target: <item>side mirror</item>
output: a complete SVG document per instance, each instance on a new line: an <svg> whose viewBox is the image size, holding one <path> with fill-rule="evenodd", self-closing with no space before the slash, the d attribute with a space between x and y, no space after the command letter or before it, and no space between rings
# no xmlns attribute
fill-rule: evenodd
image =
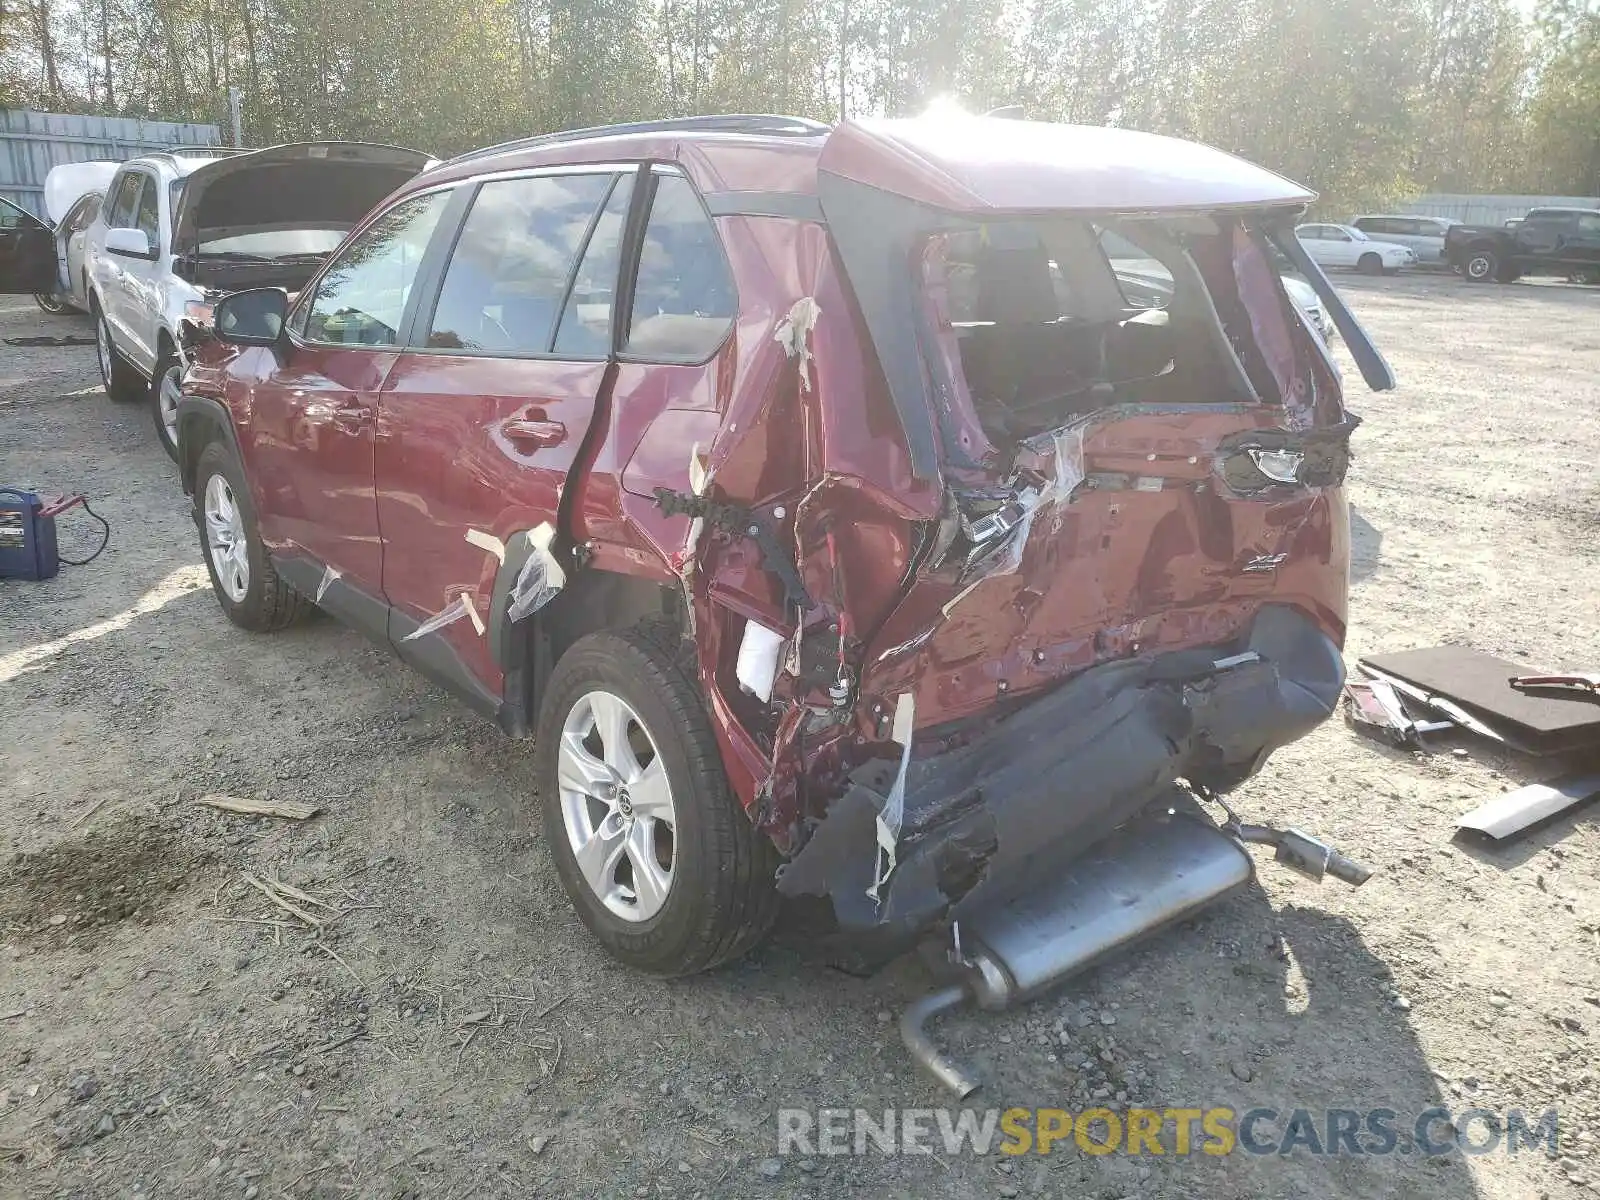
<svg viewBox="0 0 1600 1200"><path fill-rule="evenodd" d="M217 339L225 343L248 346L277 346L283 338L288 304L287 292L277 288L258 288L235 293L218 302L214 310L212 332Z"/></svg>
<svg viewBox="0 0 1600 1200"><path fill-rule="evenodd" d="M109 252L125 256L152 260L156 257L147 234L141 230L130 228L114 228L107 231L105 242L105 247Z"/></svg>

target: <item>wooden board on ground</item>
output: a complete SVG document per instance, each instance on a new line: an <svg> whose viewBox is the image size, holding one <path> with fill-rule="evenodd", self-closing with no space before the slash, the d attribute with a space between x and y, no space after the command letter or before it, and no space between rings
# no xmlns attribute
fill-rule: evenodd
<svg viewBox="0 0 1600 1200"><path fill-rule="evenodd" d="M208 794L198 798L194 803L236 813L274 817L293 820L306 820L317 814L319 807L311 803L288 801L264 801L222 794Z"/></svg>

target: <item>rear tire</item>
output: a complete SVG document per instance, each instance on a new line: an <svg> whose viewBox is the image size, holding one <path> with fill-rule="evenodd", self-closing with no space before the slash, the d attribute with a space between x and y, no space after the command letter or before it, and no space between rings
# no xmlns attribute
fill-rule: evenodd
<svg viewBox="0 0 1600 1200"><path fill-rule="evenodd" d="M1384 267L1381 257L1375 253L1365 253L1358 258L1357 269L1361 274L1369 276L1378 276L1384 274Z"/></svg>
<svg viewBox="0 0 1600 1200"><path fill-rule="evenodd" d="M135 368L125 360L115 346L109 325L97 301L91 301L92 313L96 323L96 348L103 386L109 399L121 403L131 403L145 399L148 393L148 385Z"/></svg>
<svg viewBox="0 0 1600 1200"><path fill-rule="evenodd" d="M176 355L169 351L158 362L155 376L148 389L149 403L160 444L174 462L178 461L176 404L181 396L180 383L183 367Z"/></svg>
<svg viewBox="0 0 1600 1200"><path fill-rule="evenodd" d="M1500 260L1494 251L1486 248L1476 248L1469 251L1462 262L1461 271L1463 279L1471 283L1485 283L1498 278L1501 270Z"/></svg>
<svg viewBox="0 0 1600 1200"><path fill-rule="evenodd" d="M557 661L542 702L535 751L545 837L564 887L584 924L615 958L635 969L666 977L704 971L745 953L767 933L777 914L776 851L751 822L731 791L698 684L675 631L648 625L623 631L594 633L579 640ZM610 728L623 731L619 740L601 737L607 711L618 714ZM577 846L594 847L581 866ZM649 871L652 882L641 884L639 870ZM626 748L620 757L612 752L618 741Z"/></svg>
<svg viewBox="0 0 1600 1200"><path fill-rule="evenodd" d="M314 610L313 602L279 577L262 543L243 468L225 442L216 439L203 448L196 467L194 501L202 553L218 601L229 621L251 632L274 632L304 619Z"/></svg>

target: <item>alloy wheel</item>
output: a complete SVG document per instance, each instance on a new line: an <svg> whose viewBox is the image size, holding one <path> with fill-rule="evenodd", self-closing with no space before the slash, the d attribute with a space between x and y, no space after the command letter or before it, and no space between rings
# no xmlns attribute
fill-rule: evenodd
<svg viewBox="0 0 1600 1200"><path fill-rule="evenodd" d="M96 324L96 342L97 356L103 383L108 393L112 385L113 355L110 333L105 317L101 315Z"/></svg>
<svg viewBox="0 0 1600 1200"><path fill-rule="evenodd" d="M1470 278L1477 280L1484 279L1489 275L1492 263L1488 257L1479 255L1470 259L1467 264L1467 272Z"/></svg>
<svg viewBox="0 0 1600 1200"><path fill-rule="evenodd" d="M177 408L182 396L181 389L181 367L174 363L161 377L158 387L159 416L164 434L170 446L176 447L178 434L177 421Z"/></svg>
<svg viewBox="0 0 1600 1200"><path fill-rule="evenodd" d="M248 543L238 502L227 479L222 474L214 474L207 480L204 503L204 515L208 553L218 581L230 599L236 604L243 602L249 587Z"/></svg>
<svg viewBox="0 0 1600 1200"><path fill-rule="evenodd" d="M558 753L558 786L564 827L582 879L611 913L629 922L647 921L662 910L671 891L676 848L676 817L670 782L656 742L634 708L614 693L598 689L581 697L570 709L563 726Z"/></svg>

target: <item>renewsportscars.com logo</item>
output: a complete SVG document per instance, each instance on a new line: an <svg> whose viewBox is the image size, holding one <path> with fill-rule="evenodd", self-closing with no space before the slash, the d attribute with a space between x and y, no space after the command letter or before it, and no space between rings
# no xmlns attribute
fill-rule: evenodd
<svg viewBox="0 0 1600 1200"><path fill-rule="evenodd" d="M929 1108L869 1110L857 1108L779 1109L777 1115L777 1154L817 1156L881 1154L1042 1154L1061 1153L1187 1156L1195 1153L1216 1157L1242 1152L1255 1155L1359 1156L1515 1153L1522 1149L1541 1149L1552 1158L1558 1154L1558 1111L1552 1108L1530 1121L1519 1108L1502 1113L1476 1108L1456 1113L1439 1106L1408 1116L1391 1109L1247 1109L1214 1106L1205 1108L1090 1108L1075 1112L1054 1108L965 1109Z"/></svg>

